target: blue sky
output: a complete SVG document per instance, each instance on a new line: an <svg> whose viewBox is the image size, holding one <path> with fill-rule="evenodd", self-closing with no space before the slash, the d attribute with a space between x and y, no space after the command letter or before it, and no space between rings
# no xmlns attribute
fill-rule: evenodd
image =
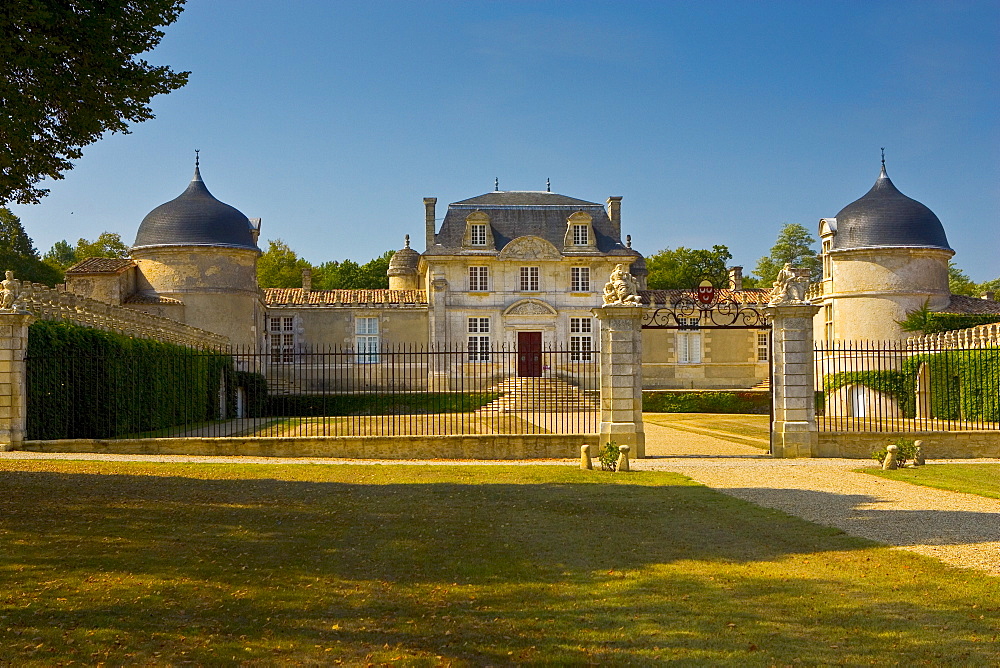
<svg viewBox="0 0 1000 668"><path fill-rule="evenodd" d="M145 213L182 192L193 170L193 149L202 149L202 174L213 195L263 222L263 239L281 238L311 262L348 258L363 261L401 245L405 233L423 250L423 196L437 196L439 218L446 204L492 190L495 176L503 190L542 190L550 177L553 191L597 202L622 194L623 232L633 236L633 247L647 255L665 247L727 245L748 271L769 249L783 223L796 222L810 229L868 191L879 172L879 148L885 146L888 172L899 190L929 206L942 219L959 265L977 282L1000 276L997 254L1000 224L1000 2L976 2L331 2L192 0L149 61L192 72L188 86L152 102L156 118L94 144L40 205L14 207L41 252L60 239L93 238L106 229L131 242Z"/></svg>

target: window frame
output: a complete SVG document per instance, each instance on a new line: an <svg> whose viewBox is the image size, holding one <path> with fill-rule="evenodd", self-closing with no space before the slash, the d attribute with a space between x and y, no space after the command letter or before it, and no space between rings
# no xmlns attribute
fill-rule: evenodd
<svg viewBox="0 0 1000 668"><path fill-rule="evenodd" d="M379 362L380 332L379 318L371 316L355 317L355 361L359 364L374 364Z"/></svg>
<svg viewBox="0 0 1000 668"><path fill-rule="evenodd" d="M489 267L482 265L469 266L468 279L468 284L469 292L489 292Z"/></svg>
<svg viewBox="0 0 1000 668"><path fill-rule="evenodd" d="M523 266L519 268L519 292L538 292L540 288L540 271L538 266Z"/></svg>
<svg viewBox="0 0 1000 668"><path fill-rule="evenodd" d="M571 268L570 292L591 292L591 276L590 267L584 266L575 266Z"/></svg>
<svg viewBox="0 0 1000 668"><path fill-rule="evenodd" d="M580 362L593 362L593 319L588 317L570 317L570 360Z"/></svg>
<svg viewBox="0 0 1000 668"><path fill-rule="evenodd" d="M468 345L467 350L469 362L490 362L491 335L491 323L489 317L473 316L469 316L467 320L468 338Z"/></svg>

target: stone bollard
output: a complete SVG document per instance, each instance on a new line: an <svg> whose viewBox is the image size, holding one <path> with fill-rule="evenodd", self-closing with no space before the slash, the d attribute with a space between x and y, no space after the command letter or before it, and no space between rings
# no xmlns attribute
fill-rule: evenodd
<svg viewBox="0 0 1000 668"><path fill-rule="evenodd" d="M616 464L616 472L630 472L629 459L629 455L630 447L627 445L621 445L619 448L620 455Z"/></svg>
<svg viewBox="0 0 1000 668"><path fill-rule="evenodd" d="M925 458L923 450L923 440L917 440L914 442L915 448L913 466L920 466L925 465Z"/></svg>
<svg viewBox="0 0 1000 668"><path fill-rule="evenodd" d="M592 470L593 468L592 460L590 452L590 445L585 444L580 447L580 468L583 470Z"/></svg>
<svg viewBox="0 0 1000 668"><path fill-rule="evenodd" d="M882 470L895 470L898 468L897 461L897 455L898 447L893 444L887 447L887 454L882 465Z"/></svg>

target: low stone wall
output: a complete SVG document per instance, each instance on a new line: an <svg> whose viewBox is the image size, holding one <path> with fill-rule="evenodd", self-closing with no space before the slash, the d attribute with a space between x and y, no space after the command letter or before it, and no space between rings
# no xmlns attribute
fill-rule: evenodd
<svg viewBox="0 0 1000 668"><path fill-rule="evenodd" d="M597 434L541 434L537 435L476 435L365 437L256 437L123 439L118 440L76 439L45 441L23 441L18 450L40 452L157 455L232 456L275 457L318 457L364 459L472 459L493 460L579 458L581 444L597 446L599 439Z"/></svg>
<svg viewBox="0 0 1000 668"><path fill-rule="evenodd" d="M62 321L135 337L151 339L197 348L220 348L230 343L227 337L178 322L171 319L95 300L69 292L56 290L41 284L25 281L16 305L41 320Z"/></svg>
<svg viewBox="0 0 1000 668"><path fill-rule="evenodd" d="M927 459L1000 458L1000 431L953 431L949 432L875 432L871 433L853 432L819 432L816 456L867 459L871 459L871 453L901 438L923 441L923 450Z"/></svg>

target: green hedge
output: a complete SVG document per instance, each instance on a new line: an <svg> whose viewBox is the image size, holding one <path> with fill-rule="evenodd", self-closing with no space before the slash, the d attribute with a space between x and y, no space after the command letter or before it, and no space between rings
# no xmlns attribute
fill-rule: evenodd
<svg viewBox="0 0 1000 668"><path fill-rule="evenodd" d="M769 414L771 398L769 394L764 392L719 391L643 391L643 411L650 412L679 413L726 413Z"/></svg>
<svg viewBox="0 0 1000 668"><path fill-rule="evenodd" d="M428 414L471 412L491 402L500 395L493 393L409 393L405 394L354 394L332 395L273 395L268 397L267 408L269 417L309 417L355 415Z"/></svg>
<svg viewBox="0 0 1000 668"><path fill-rule="evenodd" d="M114 438L219 418L220 383L226 378L226 407L231 416L235 411L235 380L232 357L144 339L139 339L70 324L40 321L30 325L27 350L27 439L95 438Z"/></svg>
<svg viewBox="0 0 1000 668"><path fill-rule="evenodd" d="M1000 316L993 314L955 314L930 312L927 317L927 327L923 332L929 334L964 329L980 325L1000 322Z"/></svg>

